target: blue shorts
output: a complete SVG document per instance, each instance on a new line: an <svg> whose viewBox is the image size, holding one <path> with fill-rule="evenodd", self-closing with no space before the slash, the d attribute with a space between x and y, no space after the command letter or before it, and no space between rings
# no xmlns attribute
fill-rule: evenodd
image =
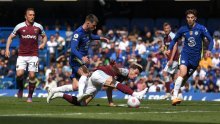
<svg viewBox="0 0 220 124"><path fill-rule="evenodd" d="M70 60L70 65L72 69L72 73L70 77L72 79L73 78L77 78L77 80L80 76L78 73L79 68L82 66L79 62L72 60L71 62Z"/></svg>
<svg viewBox="0 0 220 124"><path fill-rule="evenodd" d="M193 71L196 70L199 65L199 64L201 57L199 56L191 56L187 54L182 52L180 56L179 63L179 65L185 65L186 66L189 73L191 72L195 72Z"/></svg>

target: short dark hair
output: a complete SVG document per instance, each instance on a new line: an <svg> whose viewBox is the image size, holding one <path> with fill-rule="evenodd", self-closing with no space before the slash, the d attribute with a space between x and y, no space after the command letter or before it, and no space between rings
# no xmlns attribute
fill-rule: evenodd
<svg viewBox="0 0 220 124"><path fill-rule="evenodd" d="M190 9L186 10L185 15L187 16L189 14L193 14L196 18L197 16L197 10L195 9Z"/></svg>
<svg viewBox="0 0 220 124"><path fill-rule="evenodd" d="M34 8L27 8L25 12L25 16L27 13L27 11L34 11L35 12Z"/></svg>
<svg viewBox="0 0 220 124"><path fill-rule="evenodd" d="M143 69L142 65L139 64L135 62L131 64L130 67L130 68L134 69L138 69L140 73L144 70Z"/></svg>
<svg viewBox="0 0 220 124"><path fill-rule="evenodd" d="M96 16L93 14L89 14L88 16L87 14L85 21L90 21L92 23L94 22L98 23L99 21L97 17L98 16Z"/></svg>
<svg viewBox="0 0 220 124"><path fill-rule="evenodd" d="M169 24L169 26L171 25L167 22L164 22L163 27L168 26Z"/></svg>

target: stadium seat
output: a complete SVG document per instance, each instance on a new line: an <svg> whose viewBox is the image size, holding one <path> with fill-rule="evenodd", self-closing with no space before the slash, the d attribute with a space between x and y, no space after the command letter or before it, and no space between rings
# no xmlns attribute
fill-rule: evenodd
<svg viewBox="0 0 220 124"><path fill-rule="evenodd" d="M3 89L12 88L13 85L15 85L14 79L13 78L5 77L2 79L2 83L0 84Z"/></svg>
<svg viewBox="0 0 220 124"><path fill-rule="evenodd" d="M142 31L144 30L144 27L148 27L150 31L151 30L154 28L154 20L149 18L135 18L133 19L132 19L130 23L130 26L131 30L134 26L138 26L136 27Z"/></svg>

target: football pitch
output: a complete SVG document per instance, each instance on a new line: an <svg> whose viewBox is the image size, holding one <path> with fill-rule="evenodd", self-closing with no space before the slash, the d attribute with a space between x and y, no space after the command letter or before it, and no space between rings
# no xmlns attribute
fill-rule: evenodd
<svg viewBox="0 0 220 124"><path fill-rule="evenodd" d="M92 124L96 123L101 124L138 124L142 123L149 124L172 124L176 123L185 124L205 124L220 123L220 102L205 102L185 101L178 106L171 106L169 101L149 101L145 100L141 102L141 107L136 109L137 108L128 108L126 105L126 100L115 100L115 103L119 105L118 107L108 107L106 99L94 99L89 105L85 107L81 107L73 106L65 101L61 99L55 99L49 104L46 103L46 98L34 98L32 103L25 103L26 98L20 99L9 97L0 97L0 123L3 124L66 124L82 124L80 123L88 124Z"/></svg>

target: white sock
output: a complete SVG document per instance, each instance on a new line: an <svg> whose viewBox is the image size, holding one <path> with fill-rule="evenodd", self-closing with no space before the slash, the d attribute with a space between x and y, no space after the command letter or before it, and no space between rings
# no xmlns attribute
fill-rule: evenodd
<svg viewBox="0 0 220 124"><path fill-rule="evenodd" d="M52 87L52 91L56 93L57 92L68 92L73 91L72 84L67 84L69 85L64 85L59 87L53 88Z"/></svg>
<svg viewBox="0 0 220 124"><path fill-rule="evenodd" d="M173 98L177 98L178 97L178 93L182 83L183 79L183 78L179 76L176 80L175 83L173 96L175 97Z"/></svg>
<svg viewBox="0 0 220 124"><path fill-rule="evenodd" d="M82 75L79 80L78 85L78 95L76 96L80 96L83 95L83 92L86 84L87 76Z"/></svg>

